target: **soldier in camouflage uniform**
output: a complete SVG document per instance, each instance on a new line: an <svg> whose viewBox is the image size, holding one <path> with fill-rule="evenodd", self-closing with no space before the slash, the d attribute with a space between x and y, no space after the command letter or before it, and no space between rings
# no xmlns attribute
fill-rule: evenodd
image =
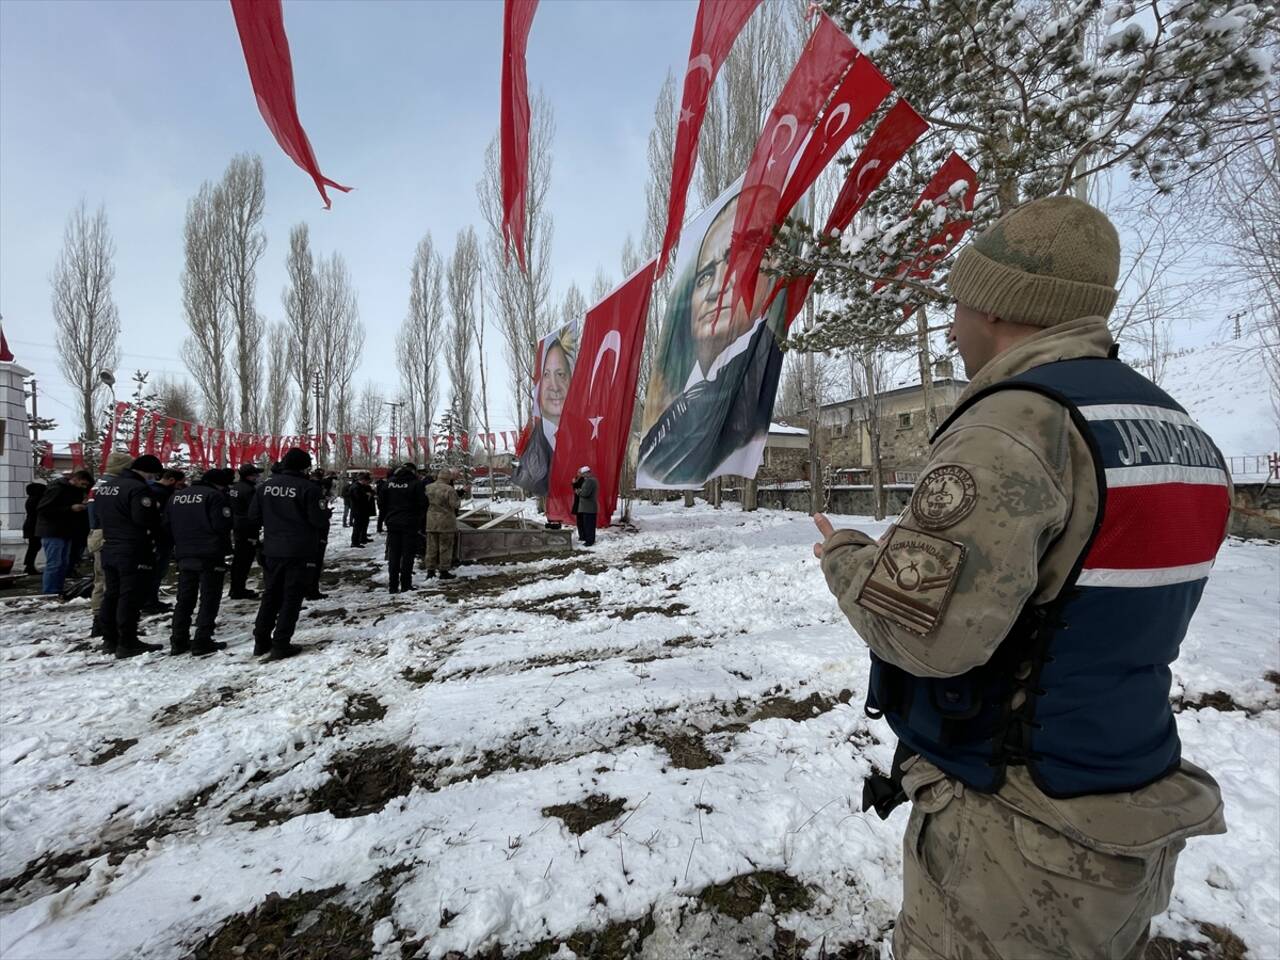
<svg viewBox="0 0 1280 960"><path fill-rule="evenodd" d="M427 569L427 577L433 577L438 572L441 579L451 579L455 576L450 572L453 562L457 524L456 517L461 502L453 483L456 473L450 470L442 470L436 480L425 488L427 507L425 525L427 541L423 564Z"/></svg>
<svg viewBox="0 0 1280 960"><path fill-rule="evenodd" d="M1182 758L1169 696L1171 665L1227 527L1230 484L1217 448L1168 395L1117 360L1105 319L1115 304L1120 255L1118 235L1103 213L1072 197L1034 200L1002 218L959 255L948 281L957 304L950 335L972 379L953 414L937 431L911 503L880 541L814 517L824 541L814 547L833 595L872 653L867 713L886 718L900 740L891 775L867 782L863 803L884 815L903 799L912 803L903 846L904 896L892 941L896 958L1141 958L1153 916L1167 909L1178 854L1189 837L1225 832L1220 791L1210 775Z"/></svg>

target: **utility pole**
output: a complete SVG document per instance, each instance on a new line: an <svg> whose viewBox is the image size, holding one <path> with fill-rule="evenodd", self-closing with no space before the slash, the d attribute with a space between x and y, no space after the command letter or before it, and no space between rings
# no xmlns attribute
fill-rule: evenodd
<svg viewBox="0 0 1280 960"><path fill-rule="evenodd" d="M401 402L384 401L384 404L391 408L390 427L391 425L391 449L389 463L394 460L397 447L398 431L398 409L405 404Z"/></svg>
<svg viewBox="0 0 1280 960"><path fill-rule="evenodd" d="M313 386L315 414L317 463L323 459L323 435L320 415L321 411L321 376L319 371L313 371Z"/></svg>
<svg viewBox="0 0 1280 960"><path fill-rule="evenodd" d="M37 468L40 462L39 434L38 399L38 389L37 380L33 377L31 381L31 414L32 454Z"/></svg>
<svg viewBox="0 0 1280 960"><path fill-rule="evenodd" d="M931 436L936 426L936 415L933 401L932 368L926 310L922 305L916 308L917 340L918 358L922 389L922 396L925 408L925 417L926 435Z"/></svg>

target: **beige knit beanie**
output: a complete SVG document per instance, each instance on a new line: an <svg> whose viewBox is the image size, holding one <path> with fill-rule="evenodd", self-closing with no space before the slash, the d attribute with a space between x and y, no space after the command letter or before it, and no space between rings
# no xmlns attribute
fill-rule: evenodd
<svg viewBox="0 0 1280 960"><path fill-rule="evenodd" d="M128 452L122 451L115 451L108 456L105 472L109 475L117 476L125 470L129 469L134 459Z"/></svg>
<svg viewBox="0 0 1280 960"><path fill-rule="evenodd" d="M1100 210L1071 196L1055 196L1030 201L997 220L958 255L947 280L952 296L966 306L1010 322L1047 327L1089 316L1107 317L1115 305L1120 261L1119 237L1113 225Z"/></svg>

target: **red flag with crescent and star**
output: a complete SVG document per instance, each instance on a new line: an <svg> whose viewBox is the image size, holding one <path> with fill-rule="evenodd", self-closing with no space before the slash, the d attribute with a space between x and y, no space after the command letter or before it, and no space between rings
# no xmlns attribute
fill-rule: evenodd
<svg viewBox="0 0 1280 960"><path fill-rule="evenodd" d="M630 432L648 308L657 260L651 260L586 313L574 371L557 431L557 443L551 466L546 516L553 521L572 522L573 482L581 466L590 466L598 482L598 526L608 526L616 506L620 478Z"/></svg>
<svg viewBox="0 0 1280 960"><path fill-rule="evenodd" d="M673 156L666 229L657 264L657 275L662 273L677 242L682 228L688 189L694 171L701 128L716 75L729 54L739 33L761 0L701 0L695 22L684 83Z"/></svg>
<svg viewBox="0 0 1280 960"><path fill-rule="evenodd" d="M284 28L282 0L230 0L253 90L261 113L270 131L287 156L311 176L328 209L331 205L326 186L347 193L351 189L327 178L322 173L298 114L289 44Z"/></svg>
<svg viewBox="0 0 1280 960"><path fill-rule="evenodd" d="M789 177L780 202L775 222L783 221L800 199L848 140L872 115L893 89L868 57L858 56L823 111L821 121L811 132Z"/></svg>
<svg viewBox="0 0 1280 960"><path fill-rule="evenodd" d="M732 247L729 254L728 274L732 279L732 296L750 305L754 302L760 264L774 236L784 184L802 142L834 88L859 53L849 38L828 16L822 14L761 132L746 172L735 215Z"/></svg>
<svg viewBox="0 0 1280 960"><path fill-rule="evenodd" d="M527 43L538 0L505 0L504 7L500 118L500 156L503 210L502 233L507 252L514 247L518 263L526 272L525 232L528 168L530 113L527 87L526 56Z"/></svg>

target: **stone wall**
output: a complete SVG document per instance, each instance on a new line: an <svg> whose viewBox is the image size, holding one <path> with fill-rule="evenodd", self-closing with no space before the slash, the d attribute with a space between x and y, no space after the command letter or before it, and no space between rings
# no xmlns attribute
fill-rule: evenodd
<svg viewBox="0 0 1280 960"><path fill-rule="evenodd" d="M1280 540L1280 482L1273 482L1268 485L1261 483L1245 483L1235 485L1230 528L1230 535L1239 537Z"/></svg>
<svg viewBox="0 0 1280 960"><path fill-rule="evenodd" d="M4 429L3 451L0 455L0 539L8 546L21 543L21 530L25 514L25 488L34 478L34 468L23 382L30 372L11 362L0 362L0 422Z"/></svg>
<svg viewBox="0 0 1280 960"><path fill-rule="evenodd" d="M831 488L824 511L834 514L861 516L874 516L873 488L868 485L841 486ZM779 489L761 486L758 492L758 506L763 509L780 509L809 513L811 508L810 493L807 487ZM912 488L908 485L890 485L885 487L885 516L896 517L905 507L911 496ZM726 489L723 494L725 500L737 502L740 498L740 491L736 489Z"/></svg>

